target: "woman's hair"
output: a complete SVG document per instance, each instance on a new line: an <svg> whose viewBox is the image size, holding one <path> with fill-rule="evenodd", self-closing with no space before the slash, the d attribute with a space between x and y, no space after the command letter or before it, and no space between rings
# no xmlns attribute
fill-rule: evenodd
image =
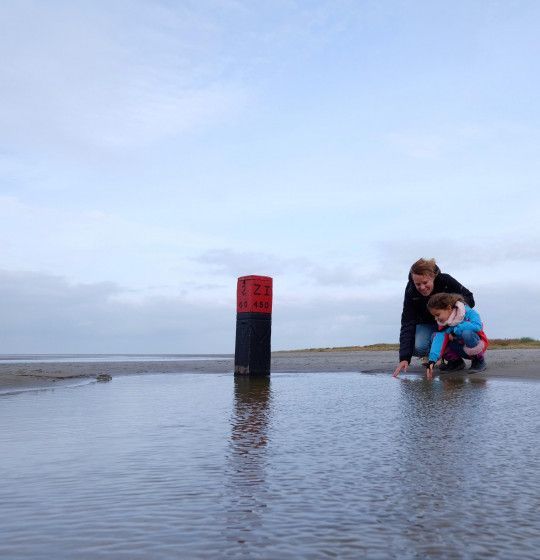
<svg viewBox="0 0 540 560"><path fill-rule="evenodd" d="M438 271L435 259L427 259L421 258L412 265L410 271L411 274L422 275L426 275L431 277L435 277Z"/></svg>
<svg viewBox="0 0 540 560"><path fill-rule="evenodd" d="M454 307L458 301L465 303L464 298L460 294L448 293L438 293L431 296L427 304L428 309L445 309Z"/></svg>

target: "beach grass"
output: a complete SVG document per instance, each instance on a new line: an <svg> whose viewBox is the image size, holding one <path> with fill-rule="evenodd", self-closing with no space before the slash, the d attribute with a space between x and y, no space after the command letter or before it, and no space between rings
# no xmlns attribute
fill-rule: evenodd
<svg viewBox="0 0 540 560"><path fill-rule="evenodd" d="M399 351L399 343L375 343L375 344L360 346L327 347L317 348L309 348L294 350L279 351L282 352L340 352L363 351ZM522 337L520 338L500 338L490 339L489 349L536 349L540 348L540 340L529 337Z"/></svg>

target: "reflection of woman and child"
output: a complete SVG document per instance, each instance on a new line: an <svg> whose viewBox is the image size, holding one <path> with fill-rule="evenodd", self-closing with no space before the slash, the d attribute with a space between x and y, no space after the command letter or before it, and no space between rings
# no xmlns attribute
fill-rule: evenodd
<svg viewBox="0 0 540 560"><path fill-rule="evenodd" d="M420 357L426 369L427 378L432 380L434 364L439 363L439 370L444 373L454 372L465 369L464 358L472 360L468 373L479 373L487 368L484 356L488 343L479 314L473 308L475 303L472 293L451 276L441 272L434 259L420 259L412 265L405 292L401 322L399 357L400 361L393 374L396 378L402 371L406 372L413 356Z"/></svg>

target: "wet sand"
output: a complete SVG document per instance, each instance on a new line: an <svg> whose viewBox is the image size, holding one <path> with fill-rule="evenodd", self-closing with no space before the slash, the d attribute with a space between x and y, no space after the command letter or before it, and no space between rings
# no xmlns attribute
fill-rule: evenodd
<svg viewBox="0 0 540 560"><path fill-rule="evenodd" d="M31 389L47 388L95 380L97 376L104 374L112 376L164 373L232 373L234 366L233 356L220 360L213 360L134 362L87 362L41 363L37 362L29 364L7 363L0 364L0 392L7 393ZM303 352L277 352L272 355L272 372L337 372L341 371L391 374L398 363L396 351L333 351L329 352L305 351ZM490 350L487 355L488 368L484 373L474 375L489 378L540 380L540 349L512 350ZM417 359L413 359L409 372L420 373L424 371Z"/></svg>

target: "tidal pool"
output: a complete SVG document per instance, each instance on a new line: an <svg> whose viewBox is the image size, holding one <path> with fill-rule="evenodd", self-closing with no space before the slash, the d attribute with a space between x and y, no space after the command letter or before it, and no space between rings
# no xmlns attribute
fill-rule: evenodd
<svg viewBox="0 0 540 560"><path fill-rule="evenodd" d="M0 557L11 559L177 559L220 558L273 559L326 558L537 558L540 548L539 383L503 381L427 381L353 373L273 374L270 379L237 379L227 374L177 374L117 377L110 383L0 396Z"/></svg>

